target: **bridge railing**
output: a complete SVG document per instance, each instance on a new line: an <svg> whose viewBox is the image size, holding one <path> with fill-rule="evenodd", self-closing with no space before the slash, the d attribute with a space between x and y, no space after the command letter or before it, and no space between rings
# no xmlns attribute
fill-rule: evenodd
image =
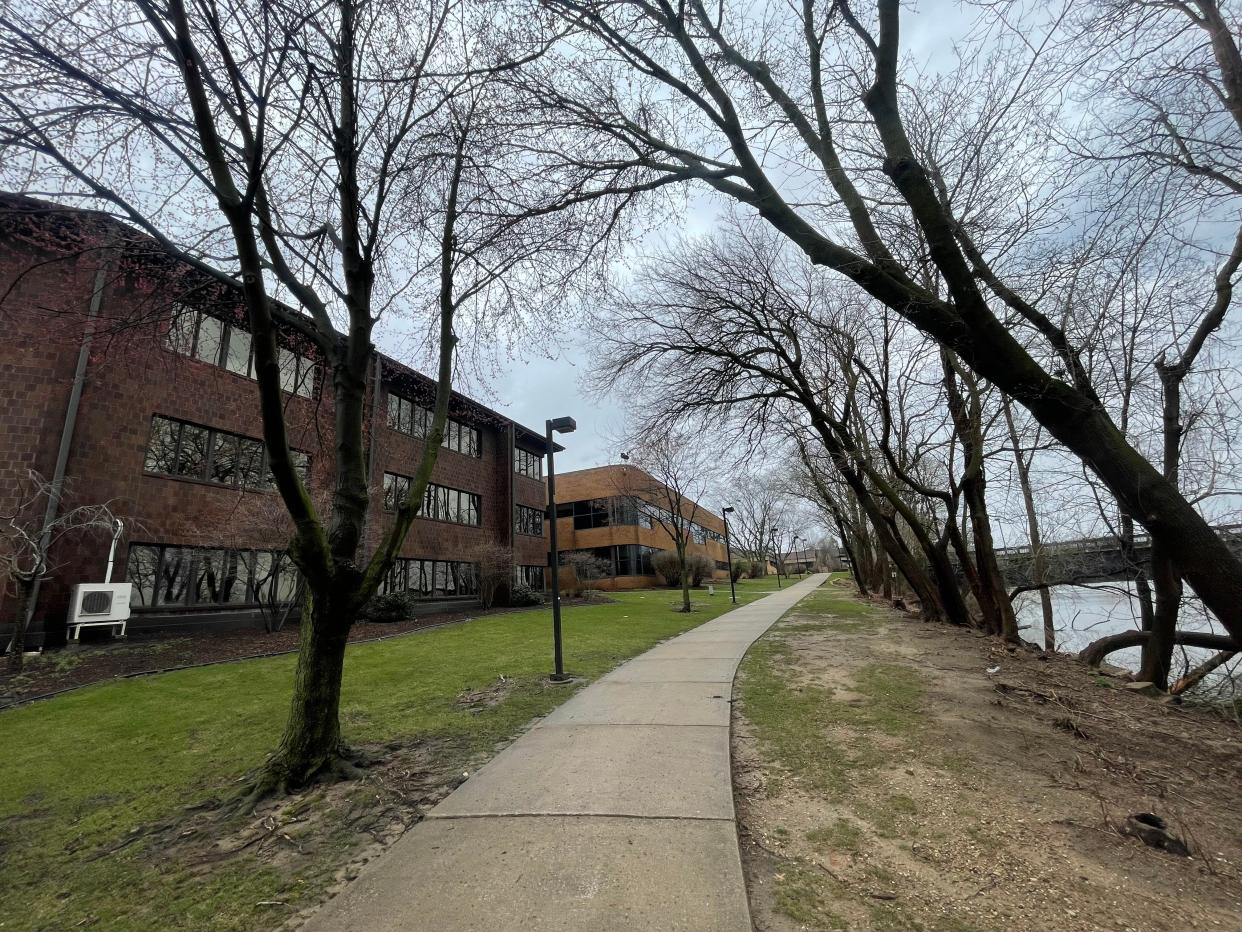
<svg viewBox="0 0 1242 932"><path fill-rule="evenodd" d="M1117 536L1109 536L1086 538L1069 541L1045 542L1042 546L1045 555L1067 555L1077 553L1088 553L1115 550L1119 544ZM1229 541L1242 541L1242 524L1218 525L1215 529L1220 536ZM999 558L1029 555L1033 553L1031 546L1028 544L994 549ZM1133 545L1137 548L1150 546L1150 535L1145 533L1135 535Z"/></svg>

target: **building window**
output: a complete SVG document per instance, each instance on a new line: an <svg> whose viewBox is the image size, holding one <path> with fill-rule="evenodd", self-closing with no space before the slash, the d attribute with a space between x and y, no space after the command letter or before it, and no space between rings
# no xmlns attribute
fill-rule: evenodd
<svg viewBox="0 0 1242 932"><path fill-rule="evenodd" d="M517 474L538 480L542 480L542 455L515 447L514 454L514 470Z"/></svg>
<svg viewBox="0 0 1242 932"><path fill-rule="evenodd" d="M300 575L285 552L279 551L258 551L151 544L131 544L127 564L127 579L133 586L133 603L139 607L178 607L248 605L263 602L292 602L298 597Z"/></svg>
<svg viewBox="0 0 1242 932"><path fill-rule="evenodd" d="M514 580L516 584L523 585L537 591L543 591L545 584L545 567L541 565L519 565L514 567Z"/></svg>
<svg viewBox="0 0 1242 932"><path fill-rule="evenodd" d="M384 509L389 510L395 510L408 496L412 479L405 476L386 472L383 477L384 501Z"/></svg>
<svg viewBox="0 0 1242 932"><path fill-rule="evenodd" d="M148 473L197 479L234 488L257 489L274 487L274 482L266 465L265 449L262 441L157 415L152 420L144 466ZM310 454L294 450L291 454L294 467L304 483L309 479Z"/></svg>
<svg viewBox="0 0 1242 932"><path fill-rule="evenodd" d="M476 564L466 562L403 558L396 560L380 586L380 591L384 593L406 591L421 597L444 597L477 595L478 589Z"/></svg>
<svg viewBox="0 0 1242 932"><path fill-rule="evenodd" d="M165 341L166 347L176 353L192 357L251 379L255 378L252 337L250 333L236 324L228 323L203 312L178 304ZM315 364L309 359L281 346L278 350L281 388L287 392L309 398L314 392Z"/></svg>
<svg viewBox="0 0 1242 932"><path fill-rule="evenodd" d="M619 545L615 548L616 552L615 559L616 575L621 576L631 576L654 575L654 569L651 562L651 558L656 548L640 545L631 544L627 545Z"/></svg>
<svg viewBox="0 0 1242 932"><path fill-rule="evenodd" d="M388 427L419 439L425 438L430 432L433 419L433 411L390 391L388 395ZM445 433L441 446L466 455L476 457L482 457L481 430L451 418L446 420Z"/></svg>
<svg viewBox="0 0 1242 932"><path fill-rule="evenodd" d="M561 561L564 565L566 553L579 553L588 554L610 566L612 576L645 576L656 575L651 562L652 554L656 552L656 548L634 544L628 544L562 552Z"/></svg>
<svg viewBox="0 0 1242 932"><path fill-rule="evenodd" d="M544 510L518 504L516 508L515 529L516 533L539 537L543 537Z"/></svg>
<svg viewBox="0 0 1242 932"><path fill-rule="evenodd" d="M432 484L428 484L424 496L420 517L472 526L481 526L481 495ZM394 510L408 497L412 479L406 476L385 472L384 477L384 508Z"/></svg>

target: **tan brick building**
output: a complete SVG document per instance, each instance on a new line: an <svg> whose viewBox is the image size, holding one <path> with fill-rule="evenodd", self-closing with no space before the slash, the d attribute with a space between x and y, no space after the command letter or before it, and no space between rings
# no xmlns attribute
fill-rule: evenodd
<svg viewBox="0 0 1242 932"><path fill-rule="evenodd" d="M567 553L588 552L611 565L612 574L594 584L603 589L632 589L659 585L663 582L650 565L652 553L675 548L673 538L660 521L651 518L651 508L668 508L662 484L643 471L631 465L611 465L563 473L556 476L558 550L563 561ZM729 578L723 519L694 502L682 502L682 516L693 522L690 552L705 554L715 562L715 578Z"/></svg>

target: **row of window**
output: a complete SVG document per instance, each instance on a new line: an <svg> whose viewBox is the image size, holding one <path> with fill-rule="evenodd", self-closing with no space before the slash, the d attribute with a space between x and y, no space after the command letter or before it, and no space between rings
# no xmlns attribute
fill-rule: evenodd
<svg viewBox="0 0 1242 932"><path fill-rule="evenodd" d="M545 514L543 510L518 504L516 508L515 529L517 533L540 537L543 537L543 527Z"/></svg>
<svg viewBox="0 0 1242 932"><path fill-rule="evenodd" d="M477 566L468 562L402 558L395 561L389 572L381 584L380 591L384 593L408 591L423 597L436 597L474 595L478 593Z"/></svg>
<svg viewBox="0 0 1242 932"><path fill-rule="evenodd" d="M481 526L481 495L429 483L424 493L423 508L418 515L422 517L473 526ZM384 508L393 510L408 497L412 481L411 477L385 472L384 477Z"/></svg>
<svg viewBox="0 0 1242 932"><path fill-rule="evenodd" d="M219 606L292 601L297 597L300 575L284 551L238 550L146 544L132 544L129 549L126 580L133 585L132 601L135 606Z"/></svg>
<svg viewBox="0 0 1242 932"><path fill-rule="evenodd" d="M672 513L653 504L628 496L622 496L557 503L557 518L572 518L575 530L614 526L636 526L649 529L658 524L671 524ZM723 543L723 535L696 523L690 522L691 538L700 545L710 540Z"/></svg>
<svg viewBox="0 0 1242 932"><path fill-rule="evenodd" d="M514 452L514 473L538 480L542 480L542 455L515 447Z"/></svg>
<svg viewBox="0 0 1242 932"><path fill-rule="evenodd" d="M237 325L226 322L200 311L179 304L166 337L166 347L174 352L195 358L251 379L255 378L255 364L251 333ZM283 347L278 347L278 355L282 390L309 398L313 394L315 367L311 360Z"/></svg>
<svg viewBox="0 0 1242 932"><path fill-rule="evenodd" d="M627 544L561 552L561 564L566 564L566 555L570 553L585 553L605 562L611 569L608 576L655 575L651 559L657 548L633 544Z"/></svg>
<svg viewBox="0 0 1242 932"><path fill-rule="evenodd" d="M424 438L430 433L434 411L389 391L388 400L388 427L419 439ZM446 423L443 446L453 451L476 457L482 457L481 433L478 429L451 418Z"/></svg>
<svg viewBox="0 0 1242 932"><path fill-rule="evenodd" d="M536 591L543 591L545 583L545 567L541 565L516 565L514 569L514 584L524 585Z"/></svg>
<svg viewBox="0 0 1242 932"><path fill-rule="evenodd" d="M164 475L192 478L240 489L264 489L274 487L264 443L260 440L157 415L152 420L144 464L145 471ZM301 451L290 451L294 466L306 482L310 463L309 455Z"/></svg>

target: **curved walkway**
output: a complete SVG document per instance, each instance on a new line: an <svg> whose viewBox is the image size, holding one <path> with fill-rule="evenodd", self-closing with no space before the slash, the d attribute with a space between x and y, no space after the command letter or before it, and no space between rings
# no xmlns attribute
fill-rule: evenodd
<svg viewBox="0 0 1242 932"><path fill-rule="evenodd" d="M633 659L574 695L452 793L305 925L313 932L572 930L688 930L749 932L751 924L737 839L730 767L730 705L733 676L745 651L767 628L827 577L821 573L714 619Z"/></svg>

